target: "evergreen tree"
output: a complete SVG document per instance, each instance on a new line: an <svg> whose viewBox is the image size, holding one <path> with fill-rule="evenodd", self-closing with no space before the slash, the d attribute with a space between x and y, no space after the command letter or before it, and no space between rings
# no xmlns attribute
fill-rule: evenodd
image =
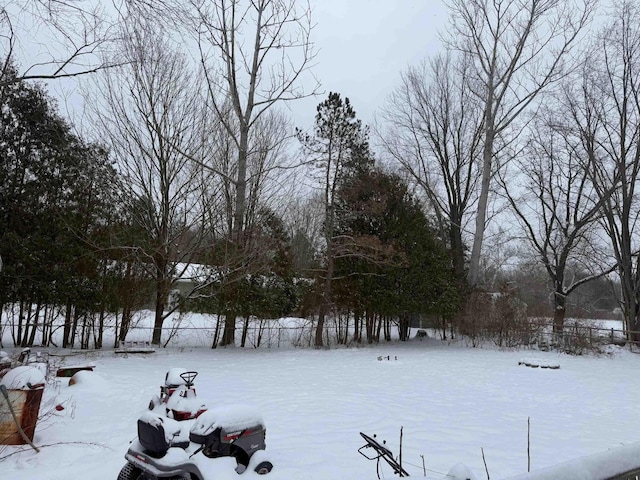
<svg viewBox="0 0 640 480"><path fill-rule="evenodd" d="M74 134L69 124L58 115L54 103L40 86L20 81L8 81L0 107L0 253L6 265L0 278L0 306L10 302L20 307L12 331L15 344L28 345L33 344L42 314L54 306L66 306L64 346L73 344L76 326L92 312L98 300L98 262L92 241L113 200L110 195L114 172L103 149L96 145L88 144ZM44 324L42 343L49 342L50 326ZM15 69L9 68L3 74L7 77L15 76Z"/></svg>
<svg viewBox="0 0 640 480"><path fill-rule="evenodd" d="M339 202L342 206L336 224L336 234L350 242L350 255L342 256L336 263L336 277L340 278L337 288L345 305L355 311L357 321L363 312L368 319L379 318L395 319L398 323L402 340L407 340L410 318L415 315L426 314L452 315L460 305L460 294L457 290L453 268L449 256L436 235L421 206L409 193L407 184L397 176L375 169L363 171L344 182L338 192ZM371 322L366 325L367 339L372 342L375 336ZM356 336L362 332L356 329Z"/></svg>
<svg viewBox="0 0 640 480"><path fill-rule="evenodd" d="M306 153L313 163L315 168L314 175L317 186L321 189L324 212L323 237L324 243L324 264L317 282L321 292L315 336L315 347L322 347L324 323L332 304L332 287L335 259L342 254L337 249L338 245L335 233L335 223L337 212L337 192L341 182L360 171L369 169L373 163L368 141L368 131L356 117L356 113L347 97L342 101L340 94L331 92L326 100L318 105L313 134L309 136L298 129L298 137Z"/></svg>

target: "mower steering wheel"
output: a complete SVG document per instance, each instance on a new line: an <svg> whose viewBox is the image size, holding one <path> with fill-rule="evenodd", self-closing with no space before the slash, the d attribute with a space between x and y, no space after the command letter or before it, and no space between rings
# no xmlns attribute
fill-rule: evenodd
<svg viewBox="0 0 640 480"><path fill-rule="evenodd" d="M189 387L193 386L193 382L196 377L199 373L195 371L188 371L186 372L180 373L180 377L184 380L187 387Z"/></svg>

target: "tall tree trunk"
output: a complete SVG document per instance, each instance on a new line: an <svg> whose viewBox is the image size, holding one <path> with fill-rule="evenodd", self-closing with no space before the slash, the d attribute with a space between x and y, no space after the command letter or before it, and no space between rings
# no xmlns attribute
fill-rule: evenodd
<svg viewBox="0 0 640 480"><path fill-rule="evenodd" d="M465 252L460 223L463 220L459 219L454 224L450 226L450 244L453 265L455 276L458 281L463 281L465 278Z"/></svg>
<svg viewBox="0 0 640 480"><path fill-rule="evenodd" d="M221 346L235 346L235 330L237 315L235 312L228 312L225 316L224 327L222 339L220 343Z"/></svg>
<svg viewBox="0 0 640 480"><path fill-rule="evenodd" d="M21 323L21 338L20 347L26 347L28 343L28 337L30 330L29 331L32 320L31 319L32 302L30 299L26 304L26 314L24 310L21 312L24 316L24 324Z"/></svg>
<svg viewBox="0 0 640 480"><path fill-rule="evenodd" d="M220 327L221 323L220 318L219 314L216 318L216 322L214 332L211 348L213 349L217 348L220 331ZM225 317L225 321L226 323L226 319Z"/></svg>
<svg viewBox="0 0 640 480"><path fill-rule="evenodd" d="M390 341L391 339L391 317L389 316L385 316L384 319L384 337L386 341Z"/></svg>
<svg viewBox="0 0 640 480"><path fill-rule="evenodd" d="M248 335L249 320L249 316L248 315L244 317L244 319L242 332L241 341L241 347L244 348L246 344L247 335Z"/></svg>
<svg viewBox="0 0 640 480"><path fill-rule="evenodd" d="M161 262L157 269L156 292L154 325L152 339L152 344L160 346L161 342L162 334L162 329L165 318L164 312L169 291L169 281L166 275L166 257Z"/></svg>
<svg viewBox="0 0 640 480"><path fill-rule="evenodd" d="M480 279L480 261L485 230L489 195L492 171L492 165L495 133L493 129L493 123L494 119L491 110L493 106L491 99L494 92L491 92L487 104L487 112L485 116L486 126L485 124L486 131L483 152L483 165L480 196L479 194L475 226L475 230L469 266L469 276L468 280L471 287L476 287Z"/></svg>
<svg viewBox="0 0 640 480"><path fill-rule="evenodd" d="M105 318L105 309L103 304L100 311L99 318L98 333L97 338L94 339L96 349L101 349L103 345L104 322Z"/></svg>
<svg viewBox="0 0 640 480"><path fill-rule="evenodd" d="M314 340L314 346L317 348L323 348L323 334L326 314L325 312L327 307L324 301L320 306L318 316L318 320L316 326Z"/></svg>
<svg viewBox="0 0 640 480"><path fill-rule="evenodd" d="M564 329L564 322L566 314L566 296L560 291L556 290L554 293L554 304L553 327L553 331L554 335L558 336L562 336Z"/></svg>
<svg viewBox="0 0 640 480"><path fill-rule="evenodd" d="M124 342L128 333L130 326L132 317L132 313L131 306L127 304L123 306L122 315L121 325L119 331L118 342Z"/></svg>
<svg viewBox="0 0 640 480"><path fill-rule="evenodd" d="M82 315L81 311L77 308L74 309L73 317L73 321L72 328L70 334L69 345L70 347L74 347L75 343L75 339L77 334L78 322Z"/></svg>
<svg viewBox="0 0 640 480"><path fill-rule="evenodd" d="M118 320L118 312L117 309L114 313L114 331L115 333L114 338L114 342L113 346L114 348L118 348L119 344L119 338L121 333L121 329Z"/></svg>
<svg viewBox="0 0 640 480"><path fill-rule="evenodd" d="M162 297L161 291L157 291L156 294L155 310L154 319L154 324L152 336L152 344L156 345L160 345L161 341L162 334L162 330L164 319L164 302L161 297Z"/></svg>
<svg viewBox="0 0 640 480"><path fill-rule="evenodd" d="M50 314L50 310L49 305L45 305L43 315L42 329L41 338L41 346L48 346L48 333L51 328L52 316Z"/></svg>
<svg viewBox="0 0 640 480"><path fill-rule="evenodd" d="M72 323L72 306L69 300L66 305L65 312L63 331L63 335L62 348L69 348L69 341Z"/></svg>
<svg viewBox="0 0 640 480"><path fill-rule="evenodd" d="M374 337L374 327L375 317L371 310L367 309L365 313L366 331L366 337L369 344L373 343Z"/></svg>
<svg viewBox="0 0 640 480"><path fill-rule="evenodd" d="M350 314L348 311L345 316L345 319L343 327L341 328L340 341L339 343L347 345L346 344L348 343L349 331L349 324Z"/></svg>
<svg viewBox="0 0 640 480"><path fill-rule="evenodd" d="M326 276L323 285L322 302L320 306L315 335L315 348L321 348L324 346L323 335L326 316L329 313L331 302L332 279L334 272L334 264L332 244L330 236L327 236L328 245L327 246L327 265Z"/></svg>
<svg viewBox="0 0 640 480"><path fill-rule="evenodd" d="M237 165L237 175L234 183L236 188L235 203L235 208L233 218L233 225L232 238L235 245L234 251L239 253L243 256L245 248L245 234L244 230L245 226L246 200L246 184L249 128L239 110L237 115L241 118L240 133L240 138ZM235 336L237 315L235 312L225 316L225 322L223 336L220 346L235 345ZM231 279L232 284L231 288L235 288L234 284L242 279L246 273L243 266L245 262L243 258L235 259L239 265L232 265L236 272ZM249 111L249 118L252 112Z"/></svg>
<svg viewBox="0 0 640 480"><path fill-rule="evenodd" d="M399 337L400 341L407 341L409 338L409 332L410 318L408 314L401 314L399 321Z"/></svg>
<svg viewBox="0 0 640 480"><path fill-rule="evenodd" d="M87 323L88 315L85 313L82 317L82 321L80 333L80 346L81 350L88 349L88 327Z"/></svg>
<svg viewBox="0 0 640 480"><path fill-rule="evenodd" d="M31 330L29 334L29 338L26 346L33 346L35 343L35 338L39 321L40 312L41 308L41 302L39 301L33 314L33 320L31 326Z"/></svg>

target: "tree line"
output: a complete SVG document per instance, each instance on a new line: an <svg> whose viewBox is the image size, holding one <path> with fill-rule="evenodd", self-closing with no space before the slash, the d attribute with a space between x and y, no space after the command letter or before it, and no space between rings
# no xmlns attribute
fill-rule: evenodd
<svg viewBox="0 0 640 480"><path fill-rule="evenodd" d="M9 3L2 8L5 52L1 74L0 254L5 265L0 275L0 301L15 345L51 344L55 329L62 329L63 346L102 347L104 330L115 321L116 339L125 340L135 311L152 301L155 315L152 343L161 345L163 324L176 309L219 313L212 347L234 345L239 319L302 315L316 320L315 346L322 347L324 323L344 313L354 321L356 341L378 341L383 325L397 324L401 339L407 339L411 318L431 314L455 325L475 293L505 283L524 284L522 272L542 271L556 331L561 333L570 295L585 291L585 284L604 281L621 307L629 331L639 330L635 185L640 167L640 48L640 12L634 2L618 2L601 11L593 0L449 1L450 27L441 35L445 52L401 72L401 80L382 108L372 131L362 124L348 98L333 91L318 105L314 125L293 127L282 109L288 103L320 92L311 72L315 57L311 5L295 0L148 2L137 0L120 4L112 24L104 11L65 2L30 2L26 12L60 34L62 56L24 67L17 59L19 32ZM62 116L38 79L86 77L85 120L82 132ZM167 301L178 280L192 275L192 287L176 304ZM606 22L593 25L594 15L605 13ZM82 43L72 35L83 24Z"/></svg>

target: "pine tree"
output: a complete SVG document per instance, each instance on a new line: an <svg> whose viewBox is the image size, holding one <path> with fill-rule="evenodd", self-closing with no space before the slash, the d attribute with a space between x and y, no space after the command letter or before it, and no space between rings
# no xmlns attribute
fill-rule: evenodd
<svg viewBox="0 0 640 480"><path fill-rule="evenodd" d="M314 179L322 192L321 196L324 209L323 237L325 246L323 270L318 280L321 287L321 298L315 336L315 347L323 347L322 335L325 319L330 310L332 302L332 286L335 258L340 253L336 251L335 225L337 202L337 190L344 180L360 171L370 168L373 164L373 158L369 148L368 131L356 117L356 113L347 97L342 101L340 94L331 92L326 100L318 105L313 134L309 136L298 129L298 137L314 166Z"/></svg>
<svg viewBox="0 0 640 480"><path fill-rule="evenodd" d="M351 239L351 252L336 261L337 289L346 306L366 313L367 318L379 318L394 319L398 324L402 341L408 339L409 324L412 316L424 314L452 315L460 305L460 293L457 289L451 260L419 202L410 195L408 185L398 176L373 168L350 179L338 190L338 198L346 207L336 223L336 232L343 238ZM367 340L372 341L377 340L372 327L367 325Z"/></svg>

